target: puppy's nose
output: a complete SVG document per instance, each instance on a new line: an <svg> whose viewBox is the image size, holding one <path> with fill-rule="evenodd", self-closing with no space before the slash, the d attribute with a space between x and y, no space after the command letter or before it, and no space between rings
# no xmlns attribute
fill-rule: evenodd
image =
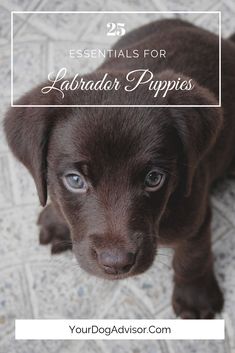
<svg viewBox="0 0 235 353"><path fill-rule="evenodd" d="M135 263L135 255L134 253L119 249L103 249L97 254L98 256L98 262L99 264L106 273L111 274L116 274L127 273Z"/></svg>

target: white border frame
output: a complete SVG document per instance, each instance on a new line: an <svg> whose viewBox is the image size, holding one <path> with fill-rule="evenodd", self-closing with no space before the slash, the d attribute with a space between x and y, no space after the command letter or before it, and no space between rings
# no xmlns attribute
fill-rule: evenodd
<svg viewBox="0 0 235 353"><path fill-rule="evenodd" d="M192 108L201 107L221 107L221 24L221 11L11 11L11 107L58 107L62 108L71 107L96 107L94 108L101 107L141 107L145 108L146 107L162 108L169 107L188 107ZM13 103L13 94L14 90L13 83L13 51L14 45L13 40L14 36L13 19L14 14L24 14L26 13L31 14L35 14L40 13L38 14L51 13L49 14L58 13L74 14L87 13L125 13L129 14L138 13L181 13L212 14L217 14L219 21L219 104L215 105L18 105Z"/></svg>

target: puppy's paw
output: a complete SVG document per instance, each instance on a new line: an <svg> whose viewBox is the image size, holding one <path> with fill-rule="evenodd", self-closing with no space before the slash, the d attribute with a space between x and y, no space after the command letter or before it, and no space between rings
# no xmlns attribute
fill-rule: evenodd
<svg viewBox="0 0 235 353"><path fill-rule="evenodd" d="M51 244L51 253L54 254L63 252L67 250L72 250L72 245L69 228L61 219L57 214L51 205L48 205L40 214L38 220L38 224L40 228L39 239L40 244L44 245L47 244Z"/></svg>
<svg viewBox="0 0 235 353"><path fill-rule="evenodd" d="M210 319L214 318L215 314L220 312L223 307L223 297L222 293L213 274L209 280L203 280L188 284L175 284L173 294L172 302L173 308L177 316L179 316L184 319Z"/></svg>

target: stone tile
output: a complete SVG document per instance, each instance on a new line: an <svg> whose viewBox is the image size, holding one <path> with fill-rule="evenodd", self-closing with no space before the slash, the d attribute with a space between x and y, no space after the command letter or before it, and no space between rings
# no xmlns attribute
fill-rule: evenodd
<svg viewBox="0 0 235 353"><path fill-rule="evenodd" d="M12 335L9 340L3 343L0 343L0 352L3 353L7 352L22 353L32 353L30 352L37 353L58 353L58 350L52 350L48 351L48 347L46 346L44 341L29 341L21 340L23 341L18 340L17 342L14 338L14 335ZM59 348L57 349L61 349L62 344L60 340L59 344Z"/></svg>
<svg viewBox="0 0 235 353"><path fill-rule="evenodd" d="M4 152L8 152L9 150L8 146L7 145L5 135L3 129L3 122L5 115L6 111L10 104L10 97L1 97L0 114L0 153Z"/></svg>
<svg viewBox="0 0 235 353"><path fill-rule="evenodd" d="M78 14L64 13L50 14L52 13L39 14L35 13L28 19L29 23L42 33L47 35L49 39L58 40L66 40L70 37L70 40L77 40L78 36L82 34L87 26L87 15L82 13ZM95 17L95 14L92 14L91 17ZM68 11L68 9L65 10Z"/></svg>
<svg viewBox="0 0 235 353"><path fill-rule="evenodd" d="M209 10L212 6L213 4L213 0L208 0L202 4L199 5L198 1L196 0L190 0L186 2L184 1L186 0L170 0L166 1L162 0L152 0L153 4L156 4L157 7L161 7L161 10L172 11L205 11Z"/></svg>
<svg viewBox="0 0 235 353"><path fill-rule="evenodd" d="M10 10L19 11L24 11L33 10L34 7L37 2L37 0L1 0L1 4L6 8Z"/></svg>
<svg viewBox="0 0 235 353"><path fill-rule="evenodd" d="M38 242L38 229L36 225L36 221L38 216L38 207L27 206L21 207L9 207L8 209L0 208L0 230L1 238L0 257L1 259L0 264L0 268L5 267L5 264L11 262L15 263L24 262L29 256L33 257L37 254L42 256L45 249L44 247L39 247Z"/></svg>
<svg viewBox="0 0 235 353"><path fill-rule="evenodd" d="M85 341L81 346L81 352L91 353L102 352L106 353L105 347L103 342L101 341ZM75 349L70 352L74 353L77 352L77 349ZM66 353L66 351L62 351L62 353ZM80 349L80 346L79 347Z"/></svg>
<svg viewBox="0 0 235 353"><path fill-rule="evenodd" d="M46 44L42 42L25 42L17 43L17 41L14 45L14 98L18 97L32 88L45 79L45 70L44 70L46 59L45 55L46 49Z"/></svg>
<svg viewBox="0 0 235 353"><path fill-rule="evenodd" d="M3 5L1 1L0 7L1 20L0 25L0 46L8 44L10 42L11 30L11 13L5 8L1 6L2 5ZM13 25L14 33L17 31L22 24L22 20L20 20L20 18L14 15L14 21Z"/></svg>
<svg viewBox="0 0 235 353"><path fill-rule="evenodd" d="M3 152L9 151L8 150L8 148L4 132L2 127L0 124L0 153Z"/></svg>
<svg viewBox="0 0 235 353"><path fill-rule="evenodd" d="M22 21L22 26L18 29L14 35L14 41L19 43L21 42L25 42L44 41L48 40L48 34L41 31L42 30L38 28L33 25L31 25L27 19L27 17L24 17L25 21ZM28 18L30 18L30 15L28 15Z"/></svg>
<svg viewBox="0 0 235 353"><path fill-rule="evenodd" d="M225 297L225 304L224 311L233 323L233 334L235 334L235 329L234 331L235 323L235 278L233 274L234 273L235 253L235 229L233 229L227 233L225 237L219 241L214 245L215 259L215 266L216 272L220 281L221 286L223 289Z"/></svg>
<svg viewBox="0 0 235 353"><path fill-rule="evenodd" d="M80 0L82 1L70 0L69 2L65 3L66 2L60 0L56 0L52 2L50 0L46 0L46 1L41 2L38 6L37 10L44 11L54 11L56 8L56 11L95 11L104 10L103 5L104 7L104 0Z"/></svg>
<svg viewBox="0 0 235 353"><path fill-rule="evenodd" d="M11 186L10 175L9 165L8 158L6 154L1 154L0 152L0 176L1 174L0 183L0 208L4 207L8 207L12 205L13 203L13 198Z"/></svg>
<svg viewBox="0 0 235 353"><path fill-rule="evenodd" d="M159 249L158 251L159 255L157 255L153 265L144 275L137 276L133 279L136 290L141 291L141 295L139 295L139 300L141 297L143 302L147 301L151 303L151 316L157 318L161 318L161 312L165 307L170 305L172 292L172 280L173 272L171 268L172 255L171 252L164 249ZM133 289L134 294L135 293L135 289Z"/></svg>
<svg viewBox="0 0 235 353"><path fill-rule="evenodd" d="M143 353L141 352L149 353L153 353L158 352L167 353L167 351L163 349L164 345L165 344L159 341L143 341L129 340L127 341L104 341L103 343L107 352L114 353ZM97 350L91 350L91 353L99 351Z"/></svg>
<svg viewBox="0 0 235 353"><path fill-rule="evenodd" d="M39 200L37 194L36 187L34 183L33 179L26 168L21 164L11 155L9 155L9 161L12 186L14 198L14 203L17 205L29 204L29 203L37 205L39 205Z"/></svg>
<svg viewBox="0 0 235 353"><path fill-rule="evenodd" d="M8 11L0 6L1 17L0 30L0 39L1 37L0 44L2 44L7 43L10 39L10 15L9 11Z"/></svg>
<svg viewBox="0 0 235 353"><path fill-rule="evenodd" d="M219 35L219 15L217 14L203 14L202 16L198 16L196 20L196 24L201 27L214 33L218 35Z"/></svg>
<svg viewBox="0 0 235 353"><path fill-rule="evenodd" d="M43 342L45 353L59 353L57 352L64 353L68 352L71 353L75 353L80 352L80 347L82 347L84 343L83 341L60 341L62 340L57 341L53 340L49 341L49 340Z"/></svg>
<svg viewBox="0 0 235 353"><path fill-rule="evenodd" d="M9 45L3 45L5 46L1 46L1 63L0 67L1 83L1 96L6 97L10 97L11 94L10 89L10 84L11 80L10 75L10 67L11 63L10 50Z"/></svg>
<svg viewBox="0 0 235 353"><path fill-rule="evenodd" d="M231 224L221 213L218 209L216 205L217 203L218 205L218 200L216 199L217 202L213 208L213 212L212 227L211 226L212 234L212 240L214 244L219 239L224 236L228 232L231 230Z"/></svg>
<svg viewBox="0 0 235 353"><path fill-rule="evenodd" d="M219 208L218 202L219 203L226 209L228 209L232 211L230 212L235 212L235 206L234 202L235 192L235 179L233 178L228 178L224 180L223 181L223 182L218 183L217 186L214 191L214 195L217 201L217 204Z"/></svg>
<svg viewBox="0 0 235 353"><path fill-rule="evenodd" d="M171 340L173 341L168 341L167 344L170 350L170 353L186 353L184 352L191 353L205 352L222 353L229 353L229 352L226 348L226 342L224 341L214 341L210 340L206 341L205 340L201 341L197 340L198 341L188 340L180 340L182 341L176 340Z"/></svg>
<svg viewBox="0 0 235 353"><path fill-rule="evenodd" d="M103 298L107 301L114 289L114 284L110 283L105 283L101 280L95 279L82 271L77 264L72 264L71 257L66 258L62 255L54 257L50 260L39 260L35 263L26 264L27 270L27 276L29 283L31 294L34 299L34 311L35 317L40 318L92 318L97 317L96 313L98 308L104 303Z"/></svg>
<svg viewBox="0 0 235 353"><path fill-rule="evenodd" d="M216 4L214 6L212 9L212 10L221 11L222 27L221 25L222 35L224 37L228 37L230 34L235 32L234 23L233 19L235 15L235 4L233 0L227 0L225 1L220 1Z"/></svg>
<svg viewBox="0 0 235 353"><path fill-rule="evenodd" d="M15 318L27 318L31 317L32 313L30 303L27 298L28 298L27 288L26 286L24 274L21 267L16 268L10 265L10 266L1 271L0 276L0 314L1 318L0 329L0 343L7 336L9 336L14 329L14 322Z"/></svg>
<svg viewBox="0 0 235 353"><path fill-rule="evenodd" d="M120 289L117 293L117 295L113 295L113 300L110 306L106 308L106 313L104 317L106 319L113 319L115 316L115 319L136 319L149 318L151 313L149 308L144 301L140 299L140 298L136 292L130 288L122 284L120 285Z"/></svg>
<svg viewBox="0 0 235 353"><path fill-rule="evenodd" d="M61 352L59 353L66 352L73 353L78 352L78 348L83 345L83 342L75 341L75 343L68 341L42 341L36 340L38 341L15 340L13 334L8 341L0 345L0 352L3 353L9 352L20 353L56 353Z"/></svg>

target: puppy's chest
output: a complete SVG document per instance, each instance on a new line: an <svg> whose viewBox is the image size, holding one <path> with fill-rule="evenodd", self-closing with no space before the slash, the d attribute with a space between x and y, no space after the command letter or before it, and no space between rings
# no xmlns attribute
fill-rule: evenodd
<svg viewBox="0 0 235 353"><path fill-rule="evenodd" d="M184 239L192 234L195 230L195 222L188 216L187 218L186 214L182 216L182 214L176 210L173 211L175 212L170 212L166 215L163 216L165 217L161 220L158 233L158 240L160 244L174 246L174 244L178 243L181 239Z"/></svg>

